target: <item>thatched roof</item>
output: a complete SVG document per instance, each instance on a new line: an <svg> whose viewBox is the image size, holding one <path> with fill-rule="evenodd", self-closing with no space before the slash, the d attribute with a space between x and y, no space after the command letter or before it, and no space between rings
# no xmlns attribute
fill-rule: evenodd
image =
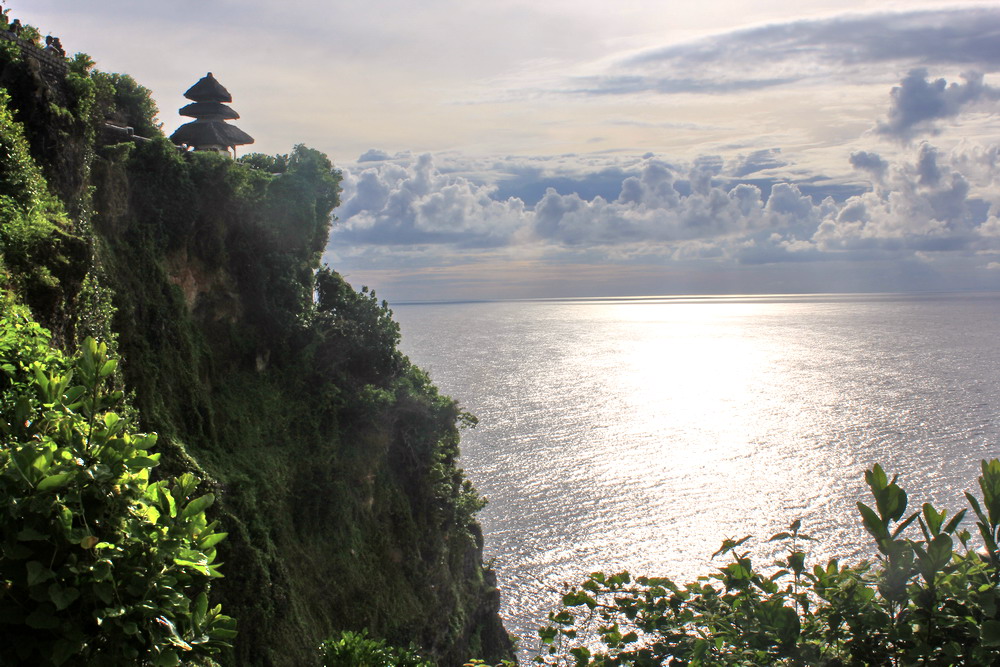
<svg viewBox="0 0 1000 667"><path fill-rule="evenodd" d="M197 102L221 102L232 103L232 96L213 76L210 71L206 76L201 79L185 92L184 97Z"/></svg>
<svg viewBox="0 0 1000 667"><path fill-rule="evenodd" d="M206 146L224 146L231 147L255 143L253 138L235 126L222 121L214 120L197 120L180 126L169 138L176 144L186 144L196 148Z"/></svg>
<svg viewBox="0 0 1000 667"><path fill-rule="evenodd" d="M178 111L180 115L196 118L209 118L211 117L225 119L239 119L240 117L236 111L227 105L217 102L195 102L185 106Z"/></svg>

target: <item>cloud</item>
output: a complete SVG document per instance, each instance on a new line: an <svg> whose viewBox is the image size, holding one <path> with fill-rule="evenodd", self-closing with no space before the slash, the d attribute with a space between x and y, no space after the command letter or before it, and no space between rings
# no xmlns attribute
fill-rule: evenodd
<svg viewBox="0 0 1000 667"><path fill-rule="evenodd" d="M391 156L385 151L373 148L367 151L357 158L358 163L366 162L383 161L391 159Z"/></svg>
<svg viewBox="0 0 1000 667"><path fill-rule="evenodd" d="M889 167L889 163L881 158L878 154L866 151L859 151L851 154L849 161L851 165L857 169L867 172L877 182L881 181L886 171Z"/></svg>
<svg viewBox="0 0 1000 667"><path fill-rule="evenodd" d="M1000 258L1000 147L964 144L945 152L925 142L909 150L909 156L889 158L870 150L854 150L847 161L867 183L867 187L834 182L816 173L794 179L780 148L761 149L727 160L718 155L703 155L686 164L665 161L650 152L639 157L562 155L553 157L473 159L451 154L436 162L433 156L366 151L355 166L345 169L343 204L336 212L342 221L330 239L338 255L385 262L391 257L419 268L482 257L498 263L500 256L527 256L577 264L720 266L761 266L815 263L861 262L872 266L898 262L901 274L929 281L944 257L973 257L969 264L981 268ZM907 138L981 101L993 99L996 91L983 83L982 76L967 75L963 84L929 81L925 69L912 70L892 94L893 106L881 132Z"/></svg>
<svg viewBox="0 0 1000 667"><path fill-rule="evenodd" d="M909 159L891 161L874 152L860 151L851 154L850 163L869 178L869 189L836 202L831 196L818 201L792 182L771 182L767 193L755 184L731 182L720 157L707 156L686 167L647 156L626 170L612 172L619 181L615 196L590 196L548 188L533 207L516 197L499 197L497 187L440 171L431 155L398 162L363 163L345 173L344 204L336 211L341 220L330 241L341 256L388 252L428 266L458 252L467 261L481 252L491 256L498 251L532 254L558 252L590 262L706 262L754 265L841 261L899 261L914 259L923 264L943 253L1000 254L1000 166L1000 149L959 149L945 153L924 142ZM770 164L777 151L744 158L739 164Z"/></svg>
<svg viewBox="0 0 1000 667"><path fill-rule="evenodd" d="M779 158L781 148L771 148L769 149L762 149L745 156L740 156L729 172L733 178L741 178L764 170L778 168L787 166L787 162Z"/></svg>
<svg viewBox="0 0 1000 667"><path fill-rule="evenodd" d="M544 197L550 188L563 193L576 193L586 200L600 195L606 199L617 197L623 180L635 170L615 165L581 173L555 173L536 165L525 166L512 164L501 167L506 175L503 179L498 181L496 197L503 199L514 197L521 199L526 205L533 206Z"/></svg>
<svg viewBox="0 0 1000 667"><path fill-rule="evenodd" d="M878 181L870 192L848 199L835 214L824 218L812 238L818 249L825 252L872 250L892 251L897 253L971 250L993 245L985 242L989 235L985 229L978 198L972 196L971 181L933 147L925 143L920 146L914 161L883 166ZM865 158L862 162L879 163L874 157Z"/></svg>
<svg viewBox="0 0 1000 667"><path fill-rule="evenodd" d="M380 162L377 166L354 171L346 170L343 185L342 204L335 212L342 222L333 235L333 243L387 245L450 244L471 247L491 247L509 243L524 221L524 204L514 197L499 202L492 197L496 187L477 184L459 176L443 174L435 168L432 156L425 153L409 164Z"/></svg>
<svg viewBox="0 0 1000 667"><path fill-rule="evenodd" d="M978 103L1000 100L1000 89L984 84L982 73L969 72L962 75L965 83L947 83L945 79L928 80L928 71L924 68L917 68L910 71L900 84L891 90L891 103L887 119L877 124L876 131L880 134L906 142L922 133L937 133L934 121L956 116L964 109Z"/></svg>
<svg viewBox="0 0 1000 667"><path fill-rule="evenodd" d="M863 79L884 80L889 65L916 67L951 66L985 72L1000 71L1000 9L989 7L963 8L843 16L766 25L712 36L695 41L648 50L619 59L603 72L570 80L565 85L567 92L600 95L618 95L645 92L666 94L679 93L725 94L770 88L798 82L846 81L856 83Z"/></svg>
<svg viewBox="0 0 1000 667"><path fill-rule="evenodd" d="M667 76L643 76L622 74L580 78L578 86L571 88L568 93L596 95L619 95L649 92L664 94L721 94L752 91L779 86L796 82L801 77L795 76L767 78L741 78L729 80L692 77L679 78Z"/></svg>

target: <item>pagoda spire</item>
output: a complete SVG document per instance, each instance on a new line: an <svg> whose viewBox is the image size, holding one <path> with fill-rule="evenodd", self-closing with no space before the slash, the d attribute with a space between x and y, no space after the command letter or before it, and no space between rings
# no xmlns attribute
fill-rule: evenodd
<svg viewBox="0 0 1000 667"><path fill-rule="evenodd" d="M184 92L184 97L193 101L178 111L182 115L196 119L179 127L169 138L176 144L188 146L197 151L213 151L235 156L236 146L254 143L254 139L234 125L226 121L240 118L236 111L225 103L232 103L232 96L210 72Z"/></svg>

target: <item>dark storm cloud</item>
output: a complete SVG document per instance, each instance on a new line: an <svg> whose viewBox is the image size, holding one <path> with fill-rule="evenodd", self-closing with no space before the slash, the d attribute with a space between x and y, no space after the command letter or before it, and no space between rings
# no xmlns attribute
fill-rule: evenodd
<svg viewBox="0 0 1000 667"><path fill-rule="evenodd" d="M928 80L928 71L922 67L910 71L900 84L892 89L890 109L887 120L878 123L876 130L880 134L905 141L909 140L921 132L935 133L933 121L955 116L966 107L982 102L994 102L1000 98L1000 89L983 84L983 74L976 72L963 73L964 83L947 83L945 79Z"/></svg>
<svg viewBox="0 0 1000 667"><path fill-rule="evenodd" d="M673 93L727 93L771 87L812 78L821 79L868 66L894 63L915 66L961 66L987 72L1000 71L1000 8L979 7L858 15L767 25L705 38L697 41L644 52L617 63L606 75L580 79L568 85L572 91L596 94L622 94L644 92Z"/></svg>

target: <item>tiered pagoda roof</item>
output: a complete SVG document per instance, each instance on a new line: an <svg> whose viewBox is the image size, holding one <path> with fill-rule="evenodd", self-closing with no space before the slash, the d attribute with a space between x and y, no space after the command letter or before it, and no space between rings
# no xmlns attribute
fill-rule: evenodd
<svg viewBox="0 0 1000 667"><path fill-rule="evenodd" d="M185 92L184 97L193 101L178 111L182 115L196 119L179 127L170 137L174 143L191 146L195 150L224 152L235 151L235 146L255 143L254 139L234 125L225 121L240 118L238 113L226 104L232 101L232 95L209 73Z"/></svg>

